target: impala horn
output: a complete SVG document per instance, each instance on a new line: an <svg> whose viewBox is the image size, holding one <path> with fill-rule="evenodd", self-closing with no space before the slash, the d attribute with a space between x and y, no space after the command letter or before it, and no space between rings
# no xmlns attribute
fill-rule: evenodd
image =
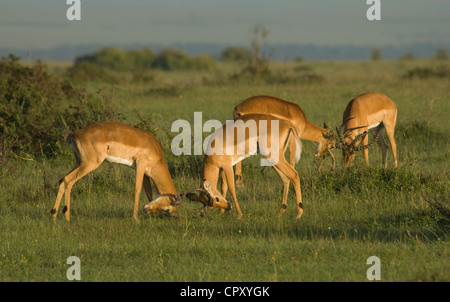
<svg viewBox="0 0 450 302"><path fill-rule="evenodd" d="M336 130L339 137L341 141L344 141L345 135L347 132L347 131L343 134L342 132L346 123L352 119L356 118L355 117L351 117L351 118L346 119L341 125L338 129L336 126Z"/></svg>
<svg viewBox="0 0 450 302"><path fill-rule="evenodd" d="M171 201L171 205L174 206L179 206L179 205L182 201L181 196L182 198L183 194L178 194L180 195L176 195Z"/></svg>
<svg viewBox="0 0 450 302"><path fill-rule="evenodd" d="M358 151L370 148L376 141L378 141L381 134L381 130L383 127L383 122L380 122L378 129L375 135L373 140L368 144L364 146L361 146L357 147L353 146L353 149L356 151ZM356 139L355 137L355 139L351 144L352 146ZM363 132L366 134L363 136L367 135L367 132Z"/></svg>
<svg viewBox="0 0 450 302"><path fill-rule="evenodd" d="M355 117L351 117L344 121L340 127L336 128L340 141L340 142L335 145L336 150L337 149L347 149L352 147L354 148L353 144L354 144L357 139L361 137L364 133L357 136L350 145L347 144L344 139L351 132L358 129L368 127L366 126L360 126L347 129L343 134L342 132L346 123L352 119L356 118Z"/></svg>
<svg viewBox="0 0 450 302"><path fill-rule="evenodd" d="M206 180L203 180L202 184L202 188L197 188L188 192L185 195L189 200L194 201L200 202L206 206L212 206L214 203L214 199L212 195L210 187L211 187L210 183ZM208 201L204 200L201 195L196 194L195 192L203 193L207 195L208 197Z"/></svg>

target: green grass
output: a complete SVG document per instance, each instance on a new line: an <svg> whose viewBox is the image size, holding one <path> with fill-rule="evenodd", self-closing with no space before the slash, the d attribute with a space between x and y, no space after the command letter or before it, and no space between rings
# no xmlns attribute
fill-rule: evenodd
<svg viewBox="0 0 450 302"><path fill-rule="evenodd" d="M156 133L164 148L170 171L179 192L199 186L201 174L202 156L174 156L170 151L170 141L177 133L170 133L171 122L181 118L193 122L194 111L203 111L203 119L230 119L235 105L251 95L270 94L297 102L312 122L321 125L325 121L334 127L340 124L342 112L350 99L366 90L385 93L395 101L399 110L396 135L400 168L393 170L392 153L388 154L388 169L381 168L381 153L375 145L369 152L371 167L365 167L362 155L358 154L351 168L345 170L340 166L341 154L336 152L337 170L331 174L329 158L318 174L312 160L316 144L304 142L303 154L296 168L300 172L304 210L301 220L295 220L294 190L291 186L286 214L278 218L282 185L272 168L260 168L256 157L247 159L243 166L245 187L236 188L243 216L239 221L234 209L221 215L209 210L205 218L191 218L189 214L199 209L200 205L185 201L179 209L180 219L157 218L140 213L140 222L133 221L134 172L126 167L106 163L77 183L72 191L71 222L67 224L60 212L56 222L50 221L50 212L56 197L58 180L71 169L74 161L69 149L58 158L34 161L12 159L0 167L0 281L66 281L67 257L78 256L81 261L81 281L366 281L367 258L375 255L381 259L381 281L450 281L449 246L449 124L450 92L447 78L409 79L402 77L411 69L432 66L437 62L414 60L410 62L302 62L308 71L323 76L324 82L277 84L226 82L227 76L238 71L234 65L219 65L218 70L204 74L199 72L155 73L155 84L124 84L114 86L114 103L126 117L126 122L136 124L135 109L152 118L161 130ZM273 63L270 67L290 77L300 73L299 63ZM112 86L104 83L76 84L92 91L99 89L112 90ZM141 206L148 201L142 193Z"/></svg>

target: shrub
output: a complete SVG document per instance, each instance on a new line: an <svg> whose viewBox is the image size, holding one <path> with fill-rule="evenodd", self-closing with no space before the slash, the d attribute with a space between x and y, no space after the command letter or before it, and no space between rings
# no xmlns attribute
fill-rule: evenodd
<svg viewBox="0 0 450 302"><path fill-rule="evenodd" d="M441 66L433 67L422 67L424 68L419 67L409 70L403 77L403 78L410 79L418 78L418 79L441 78L446 78L450 77L450 69L449 67L444 65L439 65Z"/></svg>
<svg viewBox="0 0 450 302"><path fill-rule="evenodd" d="M126 51L116 47L107 47L99 50L92 54L85 55L75 59L75 67L79 67L80 64L90 63L102 68L106 68L117 71L131 71L135 69L147 69L151 67L156 55L152 50L148 48Z"/></svg>
<svg viewBox="0 0 450 302"><path fill-rule="evenodd" d="M238 63L245 62L249 62L251 58L251 52L248 50L242 47L238 47L230 46L231 47L227 47L222 53L221 56L221 60L227 62L240 62Z"/></svg>
<svg viewBox="0 0 450 302"><path fill-rule="evenodd" d="M152 64L152 68L156 68L168 71L183 70L209 70L215 67L215 60L211 56L204 54L198 56L194 58L188 54L180 50L174 49L164 49L156 58Z"/></svg>
<svg viewBox="0 0 450 302"><path fill-rule="evenodd" d="M116 84L120 82L118 78L111 73L108 69L102 66L97 65L89 61L80 61L74 66L68 69L66 73L66 76L78 82L97 81L105 82L112 84Z"/></svg>
<svg viewBox="0 0 450 302"><path fill-rule="evenodd" d="M101 49L93 54L87 55L77 58L75 62L75 66L84 61L87 61L96 65L118 71L125 71L129 70L133 62L131 56L126 52L116 47L107 47L102 49Z"/></svg>
<svg viewBox="0 0 450 302"><path fill-rule="evenodd" d="M107 98L101 91L94 95L82 94L77 91L67 82L48 73L44 65L38 60L31 68L18 63L21 59L11 54L9 57L0 59L0 162L11 156L27 159L33 159L40 156L52 157L62 152L62 147L65 143L66 135L72 131L93 123L108 120L116 120L120 118L111 104L111 98ZM75 97L76 105L67 107L67 101L73 102Z"/></svg>
<svg viewBox="0 0 450 302"><path fill-rule="evenodd" d="M83 128L89 125L106 121L118 121L123 119L123 117L115 108L112 103L113 91L108 97L101 89L95 93L80 93L75 90L74 91L77 96L76 100L72 100L73 104L69 105L59 116L61 118L55 121L55 126L63 131L64 135L60 138L64 138L71 132Z"/></svg>
<svg viewBox="0 0 450 302"><path fill-rule="evenodd" d="M152 64L152 68L156 68L165 70L169 71L178 70L184 70L189 69L190 61L192 60L190 56L184 52L180 50L174 49L164 49L156 58Z"/></svg>
<svg viewBox="0 0 450 302"><path fill-rule="evenodd" d="M19 62L20 58L12 55L7 58L2 58L0 62L0 134L1 148L0 155L2 159L13 154L17 156L30 158L34 155L39 154L41 149L50 154L59 152L58 140L59 130L53 127L52 122L58 115L58 110L60 109L61 101L65 97L62 84L59 80L50 76L43 64L39 61L31 67L22 66Z"/></svg>
<svg viewBox="0 0 450 302"><path fill-rule="evenodd" d="M135 50L131 50L127 53L130 57L131 61L131 67L136 69L147 69L151 68L152 64L156 57L156 53L154 53L151 49L147 48L146 48Z"/></svg>
<svg viewBox="0 0 450 302"><path fill-rule="evenodd" d="M216 62L211 56L206 54L203 54L198 56L193 59L190 65L190 69L197 70L210 70L214 68L216 63Z"/></svg>

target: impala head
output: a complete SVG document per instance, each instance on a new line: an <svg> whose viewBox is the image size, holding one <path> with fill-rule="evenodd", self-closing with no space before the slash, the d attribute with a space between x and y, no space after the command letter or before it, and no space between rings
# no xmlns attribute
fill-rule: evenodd
<svg viewBox="0 0 450 302"><path fill-rule="evenodd" d="M328 127L326 123L324 123L324 130L322 130L322 135L324 140L317 145L317 148L315 154L315 158L317 159L324 158L331 150L335 149L335 147L337 143L337 138L334 132Z"/></svg>
<svg viewBox="0 0 450 302"><path fill-rule="evenodd" d="M180 195L168 194L162 194L158 196L154 199L154 200L144 206L144 212L146 213L157 214L167 214L169 215L174 213L178 208L181 202L181 200Z"/></svg>
<svg viewBox="0 0 450 302"><path fill-rule="evenodd" d="M363 149L363 147L356 147L365 137L368 134L365 130L365 132L357 136L353 139L348 139L348 137L345 141L345 148L342 148L343 157L343 161L342 163L344 167L350 166L356 152Z"/></svg>
<svg viewBox="0 0 450 302"><path fill-rule="evenodd" d="M197 201L202 203L206 207L212 208L217 207L224 209L230 209L231 205L222 195L218 190L212 187L208 180L203 179L199 189L196 189L188 193L186 193L186 197L192 201Z"/></svg>

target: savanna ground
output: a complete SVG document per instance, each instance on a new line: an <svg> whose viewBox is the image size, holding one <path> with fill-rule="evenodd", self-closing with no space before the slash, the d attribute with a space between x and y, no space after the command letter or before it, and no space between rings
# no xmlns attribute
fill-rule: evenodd
<svg viewBox="0 0 450 302"><path fill-rule="evenodd" d="M139 222L133 221L134 171L126 167L106 163L77 183L72 191L71 222L65 222L61 210L55 223L49 217L55 201L59 179L72 168L74 161L69 147L65 146L57 157L33 159L20 156L12 157L1 166L0 193L0 281L66 281L67 258L74 255L81 259L81 281L366 281L367 257L378 256L381 262L381 281L450 281L449 246L449 123L450 93L449 76L404 77L410 71L419 68L449 67L450 63L430 60L349 62L272 62L269 67L279 74L278 80L267 81L246 79L230 80L230 75L239 72L240 65L220 63L211 71L152 72L151 81L140 83L127 80L113 84L96 81L73 83L76 88L107 94L123 118L122 122L134 125L140 122L137 112L149 121L162 145L176 189L181 192L199 186L203 156L174 156L170 149L171 139L177 134L170 131L172 122L182 118L193 124L194 112L203 112L203 122L209 119L227 120L232 118L233 106L252 95L267 94L293 101L301 106L309 120L320 126L325 122L334 127L339 126L348 101L362 92L372 91L387 94L398 106L398 117L396 131L399 165L398 169L393 169L392 154L388 153L388 169L381 168L381 153L376 145L369 150L371 167L366 167L360 153L350 169L340 167L341 153L334 152L338 163L336 171L331 174L329 157L319 174L313 161L315 144L304 140L302 157L295 167L300 172L304 212L300 220L295 219L294 191L291 186L286 214L278 218L282 185L274 169L258 167L258 157L246 159L243 164L244 186L236 189L243 215L239 221L234 209L221 215L209 210L205 218L192 218L188 215L202 206L185 200L179 209L179 219L152 217L141 212ZM50 63L49 70L57 75L71 64ZM141 209L148 200L141 193ZM311 80L305 74L315 74Z"/></svg>

